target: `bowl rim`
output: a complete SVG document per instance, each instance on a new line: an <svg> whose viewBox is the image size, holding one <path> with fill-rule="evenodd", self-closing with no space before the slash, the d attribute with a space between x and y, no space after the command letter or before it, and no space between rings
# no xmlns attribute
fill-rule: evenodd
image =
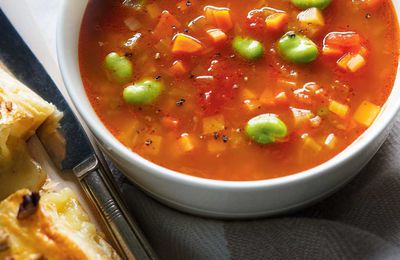
<svg viewBox="0 0 400 260"><path fill-rule="evenodd" d="M64 1L61 5L61 13L58 20L56 40L57 46L57 54L60 70L68 93L75 107L89 128L94 134L98 138L120 158L127 162L134 164L141 170L148 171L160 178L165 179L171 179L177 182L201 187L232 189L238 190L243 189L262 189L291 184L318 177L327 173L351 160L351 158L361 153L377 139L391 123L400 109L400 102L395 102L395 99L400 99L400 54L399 56L396 77L390 94L382 108L380 113L372 125L368 128L354 141L342 151L327 161L312 168L285 176L271 179L260 180L240 181L216 180L193 176L166 168L156 164L148 160L126 147L115 138L101 121L95 112L87 111L79 105L81 101L77 92L76 88L84 87L80 73L80 69L78 68L78 74L73 76L67 68L68 64L67 60L75 58L65 56L66 42L68 31L66 27L70 20L71 15L68 11L68 7L74 0ZM81 83L80 86L75 86L72 82L72 77L77 77ZM78 54L78 40L75 47L77 51L75 59L79 59ZM400 10L395 7L396 16ZM92 113L96 116L97 120L94 120ZM87 2L84 6L86 10Z"/></svg>

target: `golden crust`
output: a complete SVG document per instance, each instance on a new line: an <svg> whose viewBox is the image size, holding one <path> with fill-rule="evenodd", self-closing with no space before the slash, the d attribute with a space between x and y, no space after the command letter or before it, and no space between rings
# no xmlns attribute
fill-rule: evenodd
<svg viewBox="0 0 400 260"><path fill-rule="evenodd" d="M0 259L5 259L12 256L14 260L25 259L120 259L115 252L103 239L96 231L95 227L90 223L87 215L83 210L72 191L67 188L59 192L49 192L43 193L37 211L26 219L17 219L18 209L24 195L30 194L30 190L20 190L9 197L4 201L0 203ZM6 249L1 250L1 232L7 236Z"/></svg>
<svg viewBox="0 0 400 260"><path fill-rule="evenodd" d="M45 101L23 84L7 73L7 72L0 68L0 200L6 197L17 189L26 188L37 190L45 183L46 175L39 165L31 158L25 143L28 138L32 136L40 125L56 111L55 107Z"/></svg>

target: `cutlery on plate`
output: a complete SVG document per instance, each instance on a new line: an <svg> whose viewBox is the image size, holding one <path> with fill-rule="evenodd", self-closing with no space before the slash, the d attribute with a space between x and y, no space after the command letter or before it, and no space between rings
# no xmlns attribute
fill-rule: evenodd
<svg viewBox="0 0 400 260"><path fill-rule="evenodd" d="M59 129L60 134L58 138L60 142L56 145L39 134L38 136L53 162L62 170L66 172L70 169L75 174L90 200L94 203L106 225L122 258L129 259L156 259L155 255L138 226L129 215L108 175L100 161L91 142L79 122L61 93L43 67L16 31L0 8L0 60L15 76L43 98L57 107L59 111L63 113ZM64 145L65 149L60 149L60 145Z"/></svg>

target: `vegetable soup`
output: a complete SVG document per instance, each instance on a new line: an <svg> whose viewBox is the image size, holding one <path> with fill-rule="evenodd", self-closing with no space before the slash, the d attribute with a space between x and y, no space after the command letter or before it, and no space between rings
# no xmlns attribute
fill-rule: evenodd
<svg viewBox="0 0 400 260"><path fill-rule="evenodd" d="M172 0L90 0L84 18L80 36L79 53L81 74L89 98L100 119L119 141L136 153L157 164L176 171L199 177L222 180L245 181L275 178L307 170L332 158L352 143L372 124L391 92L397 70L399 50L399 30L396 14L390 0Z"/></svg>

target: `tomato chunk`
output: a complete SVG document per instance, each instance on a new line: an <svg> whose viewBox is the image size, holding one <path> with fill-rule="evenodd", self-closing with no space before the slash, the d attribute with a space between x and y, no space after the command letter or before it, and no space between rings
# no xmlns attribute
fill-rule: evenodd
<svg viewBox="0 0 400 260"><path fill-rule="evenodd" d="M342 48L355 48L360 47L361 43L361 38L359 34L354 32L332 32L328 34L327 34L324 40L324 45Z"/></svg>
<svg viewBox="0 0 400 260"><path fill-rule="evenodd" d="M172 37L176 29L178 29L181 27L181 23L170 13L167 11L163 11L161 15L158 23L156 27L153 32L153 36L158 39L163 39L168 37Z"/></svg>

